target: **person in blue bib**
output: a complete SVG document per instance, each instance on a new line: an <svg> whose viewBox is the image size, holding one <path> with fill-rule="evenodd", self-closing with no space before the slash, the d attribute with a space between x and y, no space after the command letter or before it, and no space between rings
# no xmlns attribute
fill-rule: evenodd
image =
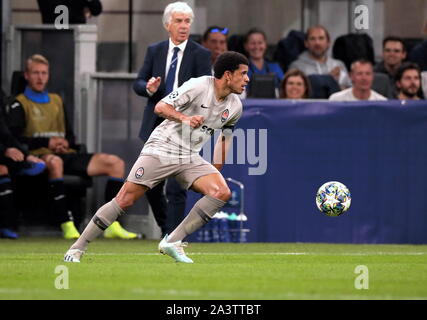
<svg viewBox="0 0 427 320"><path fill-rule="evenodd" d="M24 73L27 84L24 92L16 96L14 101L8 108L7 116L9 129L19 142L27 147L29 154L39 158L45 163L49 181L49 191L52 210L62 230L64 239L77 239L80 235L74 223L72 216L67 207L67 203L64 180L64 174L75 175L86 177L101 176L108 176L105 188L105 199L110 200L120 189L124 181L123 179L125 164L121 158L115 155L104 153L91 153L77 152L79 147L76 143L72 127L67 119L62 98L58 94L47 92L47 86L49 79L49 62L43 55L35 54L27 59ZM116 220L103 235L108 238L134 239L138 235L125 230Z"/></svg>

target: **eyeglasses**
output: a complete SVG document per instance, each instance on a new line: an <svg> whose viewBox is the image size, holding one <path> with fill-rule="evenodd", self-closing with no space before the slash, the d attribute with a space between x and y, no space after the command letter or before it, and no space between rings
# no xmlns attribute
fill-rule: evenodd
<svg viewBox="0 0 427 320"><path fill-rule="evenodd" d="M383 52L391 53L391 52L395 53L399 53L404 51L400 49L391 49L387 48L383 50L385 51Z"/></svg>
<svg viewBox="0 0 427 320"><path fill-rule="evenodd" d="M229 30L227 29L229 28L214 28L210 30L210 33L214 33L219 32L225 35L227 35Z"/></svg>

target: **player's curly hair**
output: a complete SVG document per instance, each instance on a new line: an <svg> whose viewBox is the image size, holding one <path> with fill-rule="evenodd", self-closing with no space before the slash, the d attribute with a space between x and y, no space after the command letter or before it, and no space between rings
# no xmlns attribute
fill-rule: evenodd
<svg viewBox="0 0 427 320"><path fill-rule="evenodd" d="M242 54L237 52L231 51L227 51L219 56L216 61L214 65L214 74L215 78L220 79L226 71L234 72L235 70L239 69L240 64L243 64L249 66L249 62L247 58Z"/></svg>

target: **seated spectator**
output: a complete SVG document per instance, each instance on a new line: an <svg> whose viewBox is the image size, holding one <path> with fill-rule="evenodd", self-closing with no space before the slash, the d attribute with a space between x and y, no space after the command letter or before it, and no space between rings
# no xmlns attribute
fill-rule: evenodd
<svg viewBox="0 0 427 320"><path fill-rule="evenodd" d="M251 80L254 74L258 74L262 75L271 74L275 75L275 81L276 87L278 92L282 80L284 75L282 70L278 63L266 61L265 56L264 58L267 48L267 39L266 35L261 29L253 28L246 34L244 43L244 47L250 62L248 73L248 76ZM249 88L251 85L249 82ZM249 89L249 95L250 93L250 87Z"/></svg>
<svg viewBox="0 0 427 320"><path fill-rule="evenodd" d="M396 73L395 82L396 80L396 87L398 91L397 98L400 100L419 100L422 94L421 89L421 73L420 69L417 64L409 62L404 62L399 68Z"/></svg>
<svg viewBox="0 0 427 320"><path fill-rule="evenodd" d="M14 239L18 238L18 234L12 230L16 227L17 215L17 211L14 204L12 181L12 175L20 174L21 175L36 175L44 171L46 166L42 160L27 153L22 145L11 134L5 121L3 112L4 108L3 103L0 107L0 238L7 238ZM3 91L1 96L4 96Z"/></svg>
<svg viewBox="0 0 427 320"><path fill-rule="evenodd" d="M329 100L334 101L347 101L370 100L386 100L388 99L371 89L374 77L373 66L371 62L366 60L357 60L351 64L351 69L350 76L353 86L333 94L329 98Z"/></svg>
<svg viewBox="0 0 427 320"><path fill-rule="evenodd" d="M374 72L386 74L389 78L390 82L393 92L393 96L396 96L395 79L396 73L398 69L406 57L406 49L403 41L400 37L390 36L383 39L383 60L378 63L374 68Z"/></svg>
<svg viewBox="0 0 427 320"><path fill-rule="evenodd" d="M33 55L26 61L25 76L28 84L24 92L18 95L10 107L8 112L9 126L12 132L22 143L27 145L30 154L40 157L46 164L49 178L50 195L53 211L57 217L65 239L77 239L79 235L72 218L68 213L66 202L65 189L63 177L64 174L87 176L94 176L105 175L109 176L105 191L105 199L111 200L121 188L123 182L124 168L124 162L118 156L102 153L86 154L76 153L77 146L74 142L74 135L66 119L65 109L60 95L47 92L46 88L49 78L49 61L41 55ZM109 237L136 238L137 234L129 233L116 221L104 235Z"/></svg>
<svg viewBox="0 0 427 320"><path fill-rule="evenodd" d="M228 30L227 28L223 28L216 26L212 26L207 29L203 35L202 41L202 45L206 48L211 51L211 65L213 66L218 56L223 53L227 51L227 40Z"/></svg>
<svg viewBox="0 0 427 320"><path fill-rule="evenodd" d="M306 75L302 71L295 69L290 69L285 75L281 85L281 94L280 98L287 99L306 99L310 98L310 83Z"/></svg>
<svg viewBox="0 0 427 320"><path fill-rule="evenodd" d="M291 63L290 68L294 68L302 71L308 76L314 74L324 75L329 73L337 82L341 88L346 88L351 86L351 82L348 75L345 65L342 61L329 57L327 53L330 47L330 37L326 28L318 25L309 28L306 33L305 38L305 45L308 51L305 51L298 56L298 59Z"/></svg>
<svg viewBox="0 0 427 320"><path fill-rule="evenodd" d="M17 213L14 204L13 193L13 189L9 172L8 168L4 165L2 160L5 156L4 147L0 143L0 150L1 154L0 159L0 238L18 239L18 234L13 231L16 218L17 218Z"/></svg>

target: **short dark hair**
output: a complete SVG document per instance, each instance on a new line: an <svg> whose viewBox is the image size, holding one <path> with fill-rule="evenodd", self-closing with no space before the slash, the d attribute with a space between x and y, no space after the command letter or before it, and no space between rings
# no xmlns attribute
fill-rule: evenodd
<svg viewBox="0 0 427 320"><path fill-rule="evenodd" d="M227 37L228 33L229 32L227 28L221 27L215 25L207 28L202 37L202 40L205 41L208 39L209 34L215 32L219 32L223 34Z"/></svg>
<svg viewBox="0 0 427 320"><path fill-rule="evenodd" d="M417 64L412 62L403 62L399 67L395 75L395 81L400 81L402 78L404 73L408 70L416 70L421 78L421 70Z"/></svg>
<svg viewBox="0 0 427 320"><path fill-rule="evenodd" d="M360 59L358 59L352 62L350 66L350 74L353 70L354 66L356 63L363 64L368 64L372 66L370 67L373 67L373 63L371 61L364 58Z"/></svg>
<svg viewBox="0 0 427 320"><path fill-rule="evenodd" d="M257 33L261 34L264 38L265 41L267 41L267 37L265 32L262 29L255 27L253 28L252 28L245 34L244 39L244 43L248 43L247 42L249 38L252 34L257 34Z"/></svg>
<svg viewBox="0 0 427 320"><path fill-rule="evenodd" d="M393 36L387 36L387 37L383 39L383 48L384 48L387 42L391 41L396 42L400 42L402 45L403 52L406 52L406 47L404 41L401 37Z"/></svg>
<svg viewBox="0 0 427 320"><path fill-rule="evenodd" d="M315 25L308 28L305 34L305 41L307 41L312 30L319 29L323 30L325 33L326 37L329 43L330 39L330 35L328 31L325 26L319 25Z"/></svg>
<svg viewBox="0 0 427 320"><path fill-rule="evenodd" d="M214 65L214 74L215 78L220 79L226 71L234 72L235 70L239 69L240 64L243 64L249 66L249 62L247 58L242 54L237 52L232 51L228 51L218 56L218 57Z"/></svg>

